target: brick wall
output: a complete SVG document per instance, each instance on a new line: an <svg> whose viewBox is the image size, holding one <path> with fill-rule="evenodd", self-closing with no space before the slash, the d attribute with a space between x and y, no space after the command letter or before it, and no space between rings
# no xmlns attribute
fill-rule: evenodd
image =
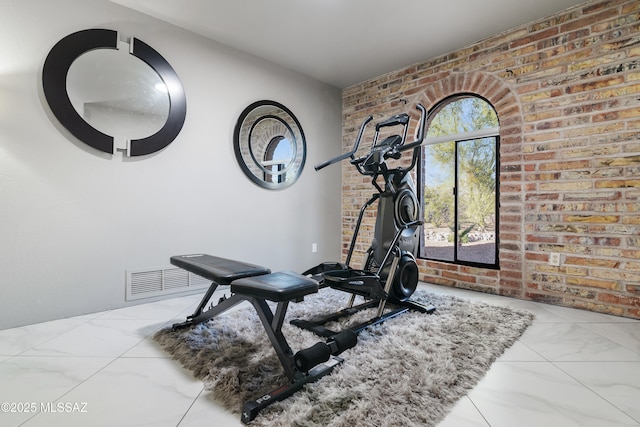
<svg viewBox="0 0 640 427"><path fill-rule="evenodd" d="M485 97L497 111L500 122L500 176L499 271L423 260L419 260L421 280L429 282L631 317L640 319L640 2L634 0L593 1L455 51L347 88L343 91L343 142L345 150L351 146L363 119L372 113L376 120L402 112L413 112L415 103L420 102L428 109L449 96L460 93L473 93ZM345 162L343 166L343 254L347 251L359 207L372 193L372 185ZM353 263L357 265L369 244L374 219L373 213L365 220L363 236ZM550 253L560 253L561 266L553 266L548 263Z"/></svg>

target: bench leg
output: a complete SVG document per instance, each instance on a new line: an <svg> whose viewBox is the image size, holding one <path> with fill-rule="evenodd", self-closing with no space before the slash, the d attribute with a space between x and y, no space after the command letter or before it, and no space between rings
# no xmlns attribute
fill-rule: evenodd
<svg viewBox="0 0 640 427"><path fill-rule="evenodd" d="M203 310L209 300L217 287L216 282L212 284L193 315L188 317L186 321L181 323L176 323L171 327L175 330L191 326L208 320L226 311L242 301L249 301L254 307L264 327L266 333L288 378L293 381L298 373L295 367L294 355L281 330L289 303L290 301L278 302L275 315L265 300L236 294L219 302L218 304L205 311Z"/></svg>
<svg viewBox="0 0 640 427"><path fill-rule="evenodd" d="M214 291L208 292L193 315L189 316L185 322L177 323L172 325L172 329L175 330L198 324L206 321L226 311L235 305L247 299L236 295L234 295L221 301L216 305L205 311L201 309L211 297ZM212 283L212 288L215 290Z"/></svg>
<svg viewBox="0 0 640 427"><path fill-rule="evenodd" d="M301 389L304 385L315 381L331 373L333 369L343 361L341 357L332 356L328 361L318 365L308 372L308 374L299 378L299 379L287 386L283 386L269 392L253 400L244 403L241 412L241 420L244 424L248 424L257 416L259 412L275 402L281 401L289 397Z"/></svg>
<svg viewBox="0 0 640 427"><path fill-rule="evenodd" d="M261 320L265 330L287 375L291 381L288 385L281 386L253 400L243 403L241 421L246 424L253 420L261 410L274 403L285 399L301 389L304 385L315 381L330 373L338 365L344 361L335 355L355 345L356 340L349 340L340 342L336 338L336 343L331 342L327 343L325 352L332 352L322 362L314 359L313 366L306 373L297 368L293 353L281 331L289 301L278 302L274 316L270 307L264 299L252 297L247 298L255 308ZM314 350L318 344L304 351Z"/></svg>
<svg viewBox="0 0 640 427"><path fill-rule="evenodd" d="M278 301L275 316L265 300L252 297L248 299L252 304L256 310L271 343L281 363L288 378L293 381L299 372L295 369L295 365L293 352L281 331L289 301L279 302Z"/></svg>

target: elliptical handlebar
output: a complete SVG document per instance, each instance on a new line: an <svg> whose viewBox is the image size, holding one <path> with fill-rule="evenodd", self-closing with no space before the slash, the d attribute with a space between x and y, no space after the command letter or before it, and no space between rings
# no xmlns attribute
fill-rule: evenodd
<svg viewBox="0 0 640 427"><path fill-rule="evenodd" d="M353 161L354 155L357 151L362 137L367 124L373 120L373 116L371 115L365 119L361 125L356 141L352 150L339 156L316 165L315 164L314 170L318 171L323 168L343 160L350 157Z"/></svg>
<svg viewBox="0 0 640 427"><path fill-rule="evenodd" d="M405 144L398 147L398 151L402 152L419 146L421 145L424 139L425 128L426 124L427 113L425 108L422 104L418 103L415 108L421 111L421 116L418 131L417 139L413 142L409 144Z"/></svg>
<svg viewBox="0 0 640 427"><path fill-rule="evenodd" d="M420 121L417 134L417 139L409 144L404 144L404 136L400 144L392 144L384 147L376 146L375 141L369 154L356 158L354 156L358 149L367 124L373 120L373 116L368 116L363 122L361 126L352 150L339 156L316 165L314 170L318 171L323 168L351 157L351 163L362 173L364 173L359 165L374 155L381 156L386 159L395 155L399 157L399 153L418 147L422 144L424 137L427 114L425 107L419 103L415 106L421 113ZM391 117L381 122L376 124L376 140L380 128L398 125L405 125L405 132L410 119L408 114L403 113ZM415 166L416 159L413 158L411 169Z"/></svg>

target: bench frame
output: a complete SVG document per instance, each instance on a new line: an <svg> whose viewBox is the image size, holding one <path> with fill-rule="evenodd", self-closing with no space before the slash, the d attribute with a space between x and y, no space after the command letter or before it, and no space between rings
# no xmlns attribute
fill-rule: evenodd
<svg viewBox="0 0 640 427"><path fill-rule="evenodd" d="M241 421L246 424L253 420L260 411L271 404L289 397L308 383L313 382L328 374L344 360L336 355L347 348L336 349L334 342L327 343L327 347L333 349L328 359L317 364L306 372L299 369L296 363L296 355L312 349L302 350L295 355L281 330L290 301L301 302L306 294L318 292L317 282L315 288L309 286L309 279L291 272L271 273L269 269L254 265L203 254L196 254L170 257L172 264L213 281L193 314L185 322L173 324L173 330L189 327L211 319L225 312L241 302L248 301L254 307L290 383L271 391L243 404L241 415ZM217 304L205 309L220 284L230 285L231 297L221 297ZM296 289L288 285L295 284L296 279L303 285ZM275 313L266 301L276 302ZM217 264L226 264L226 268L220 268ZM278 282L283 282L282 288L278 288ZM266 284L269 288L260 287Z"/></svg>

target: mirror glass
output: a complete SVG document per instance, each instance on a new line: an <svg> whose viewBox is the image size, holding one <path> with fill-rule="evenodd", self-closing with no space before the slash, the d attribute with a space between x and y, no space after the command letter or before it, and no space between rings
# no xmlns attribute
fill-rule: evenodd
<svg viewBox="0 0 640 427"><path fill-rule="evenodd" d="M131 55L124 49L96 49L83 54L72 63L67 76L67 91L73 107L81 117L96 129L115 138L138 139L147 137L159 131L167 121L170 105L168 90L165 84L155 70L136 57Z"/></svg>
<svg viewBox="0 0 640 427"><path fill-rule="evenodd" d="M300 125L293 113L281 104L273 101L259 101L249 106L240 116L234 134L234 147L237 159L241 167L247 176L257 184L265 188L274 189L284 188L294 183L299 176L304 166L306 154L306 144L304 134Z"/></svg>

